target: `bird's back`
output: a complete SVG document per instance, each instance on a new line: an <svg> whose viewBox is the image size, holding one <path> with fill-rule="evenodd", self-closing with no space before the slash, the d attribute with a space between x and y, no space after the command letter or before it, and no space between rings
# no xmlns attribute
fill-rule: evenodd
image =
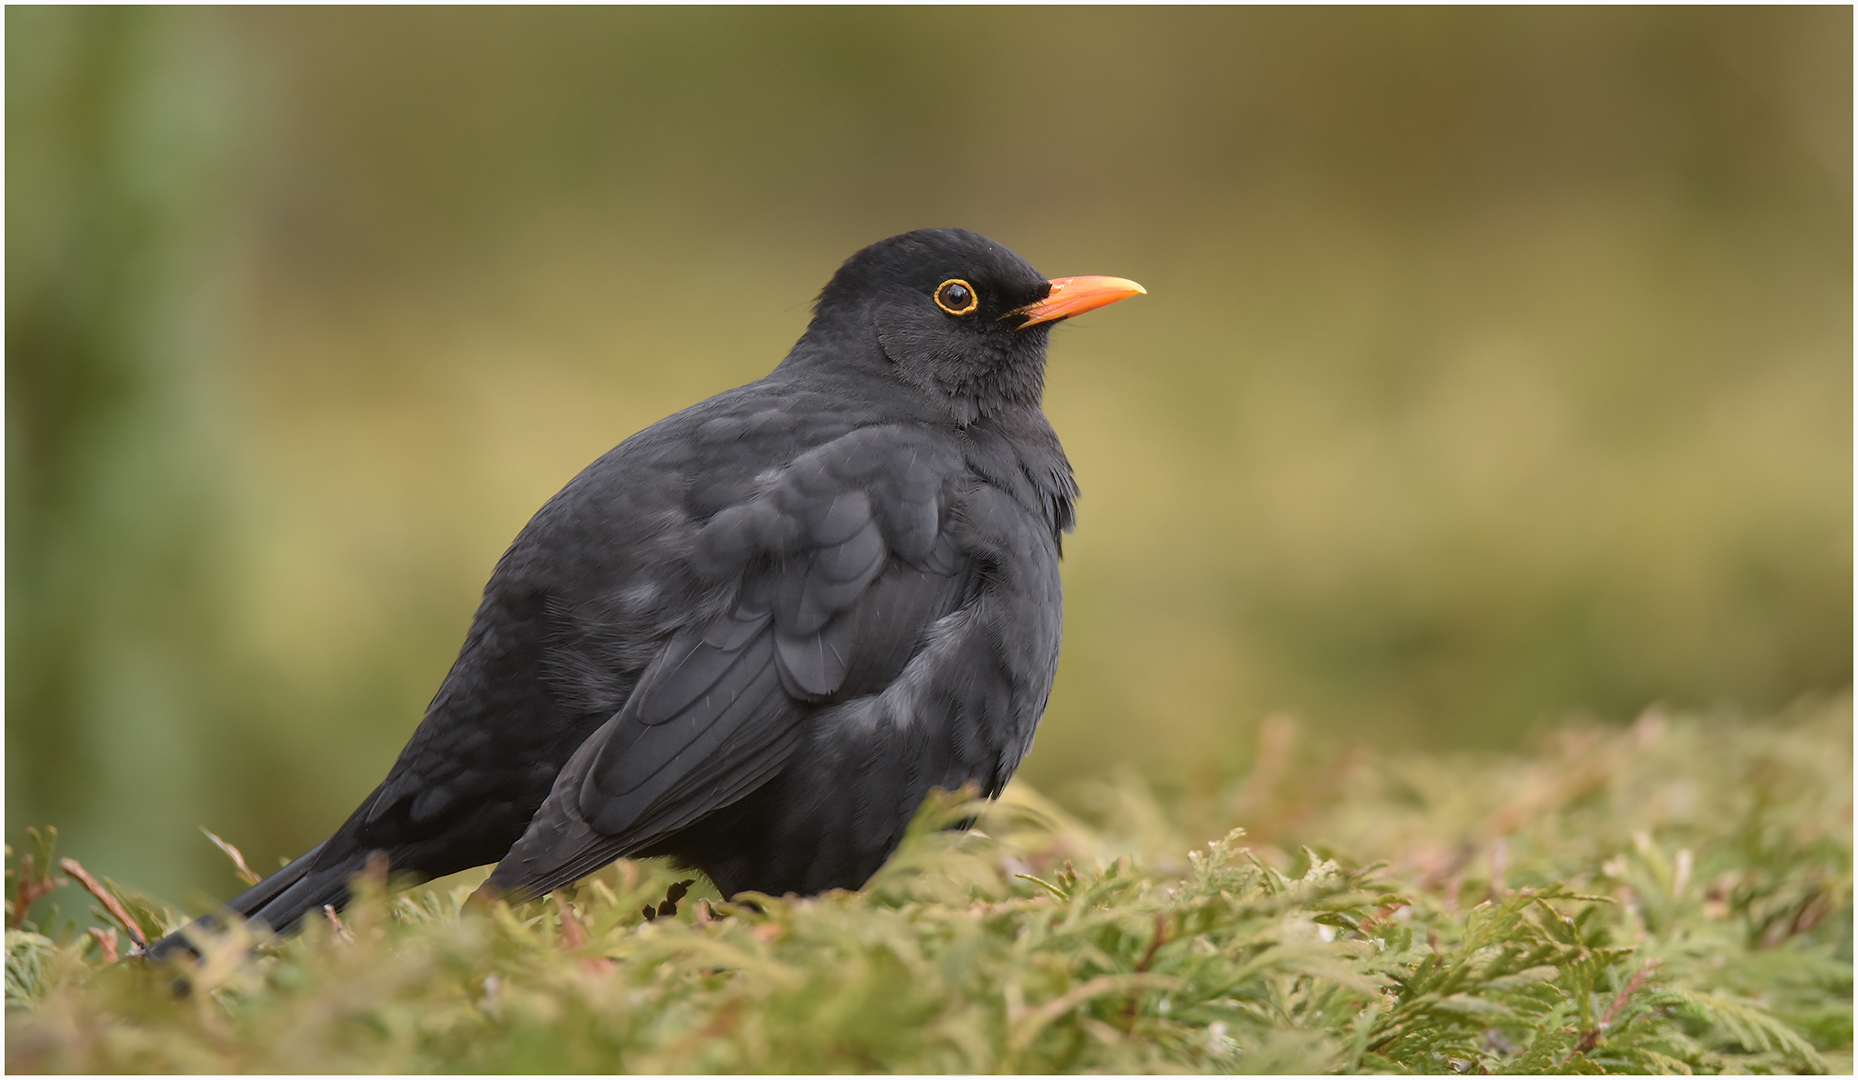
<svg viewBox="0 0 1858 1080"><path fill-rule="evenodd" d="M1025 751L1051 686L1059 635L1058 533L1068 526L1075 487L1050 426L1037 413L966 427L894 418L899 409L777 384L699 411L681 443L656 430L584 476L587 492L604 491L606 469L679 468L686 457L714 463L702 440L729 445L739 466L678 477L682 499L653 506L646 570L636 578L602 569L595 577L613 583L557 607L545 675L559 700L613 728L590 737L557 779L554 795L492 881L536 893L619 854L672 854L706 871L722 889L783 892L857 886L884 860L928 788L975 782L997 793ZM601 788L599 746L615 774L677 767L669 749L655 758L644 747L675 725L638 704L640 675L678 650L679 636L717 638L719 625L742 628L741 655L704 646L680 671L732 664L761 678L716 679L728 694L766 697L768 714L747 719L727 765L662 782L673 810L655 814ZM569 486L557 513L585 513L588 497ZM783 438L798 417L806 439ZM715 718L699 709L702 730L714 730ZM560 550L538 561L561 566ZM691 783L715 788L693 796Z"/></svg>

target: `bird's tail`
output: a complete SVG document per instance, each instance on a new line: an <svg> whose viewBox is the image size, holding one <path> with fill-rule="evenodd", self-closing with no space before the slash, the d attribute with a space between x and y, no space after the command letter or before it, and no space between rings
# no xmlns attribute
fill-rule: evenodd
<svg viewBox="0 0 1858 1080"><path fill-rule="evenodd" d="M365 868L368 854L366 850L324 861L320 858L331 842L325 841L227 903L221 912L206 915L150 945L148 957L158 960L195 950L186 937L189 929L219 932L227 912L252 922L261 922L275 932L287 932L307 913L331 904L340 909L347 901L350 877Z"/></svg>

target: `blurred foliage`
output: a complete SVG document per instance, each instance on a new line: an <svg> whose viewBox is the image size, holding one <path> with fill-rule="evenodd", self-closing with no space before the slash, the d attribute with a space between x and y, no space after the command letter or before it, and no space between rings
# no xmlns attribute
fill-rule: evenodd
<svg viewBox="0 0 1858 1080"><path fill-rule="evenodd" d="M205 960L168 971L103 963L117 938L76 934L56 913L8 932L6 1064L9 1072L1121 1072L1850 1072L1852 712L1848 698L1757 724L1648 713L1629 729L1557 728L1535 754L1320 754L1283 732L1217 808L1160 800L1133 779L1103 785L1095 821L1076 819L1019 783L995 806L937 797L924 807L899 853L862 892L722 904L703 884L685 896L677 873L654 863L620 862L555 899L459 917L468 881L393 896L364 880L351 908L247 959L254 937L242 927L202 944ZM145 935L162 927L132 902L117 926ZM1201 846L1192 839L1231 814L1248 826ZM979 832L939 831L978 811ZM1314 800L1304 780L1336 779Z"/></svg>
<svg viewBox="0 0 1858 1080"><path fill-rule="evenodd" d="M1078 533L1067 544L1067 642L1056 694L1025 775L1067 800L1112 763L1130 762L1202 802L1257 761L1265 717L1295 715L1314 739L1439 748L1513 747L1545 716L1633 716L1651 702L1765 712L1851 682L1851 14L1849 9L7 9L7 814L13 843L26 822L60 821L71 853L196 907L238 886L197 825L242 845L260 871L322 838L386 770L456 650L488 569L531 511L589 460L647 422L770 369L803 327L809 298L852 250L910 227L959 223L1003 240L1050 274L1113 273L1143 281L1150 294L1058 331L1046 404L1084 485Z"/></svg>

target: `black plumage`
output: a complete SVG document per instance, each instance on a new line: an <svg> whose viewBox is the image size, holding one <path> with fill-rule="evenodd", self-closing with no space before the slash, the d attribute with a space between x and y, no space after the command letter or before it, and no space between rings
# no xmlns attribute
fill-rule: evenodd
<svg viewBox="0 0 1858 1080"><path fill-rule="evenodd" d="M622 855L668 855L707 874L725 895L859 888L888 856L926 792L972 782L997 795L1027 751L1053 682L1061 633L1060 536L1070 529L1077 486L1041 404L1047 336L1054 322L1141 290L1108 277L1048 280L1005 247L969 231L923 230L879 242L847 260L820 295L807 331L772 374L655 423L594 462L537 512L496 566L459 656L386 779L330 838L227 906L282 931L310 911L346 900L349 879L378 851L394 872L425 878L497 861L485 892L522 899L562 886ZM174 934L156 952L183 947Z"/></svg>

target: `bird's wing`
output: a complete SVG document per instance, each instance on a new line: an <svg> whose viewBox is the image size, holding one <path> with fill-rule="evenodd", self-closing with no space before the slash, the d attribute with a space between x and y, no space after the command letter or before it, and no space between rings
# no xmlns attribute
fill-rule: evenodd
<svg viewBox="0 0 1858 1080"><path fill-rule="evenodd" d="M879 691L890 683L924 642L933 623L958 605L976 567L961 552L946 484L960 473L960 451L943 435L899 426L858 428L754 479L744 495L712 515L696 534L686 565L695 579L731 597L720 614L672 632L623 707L572 756L529 828L492 877L496 887L539 895L627 851L638 850L747 794L782 766L799 739L801 721L819 706Z"/></svg>

